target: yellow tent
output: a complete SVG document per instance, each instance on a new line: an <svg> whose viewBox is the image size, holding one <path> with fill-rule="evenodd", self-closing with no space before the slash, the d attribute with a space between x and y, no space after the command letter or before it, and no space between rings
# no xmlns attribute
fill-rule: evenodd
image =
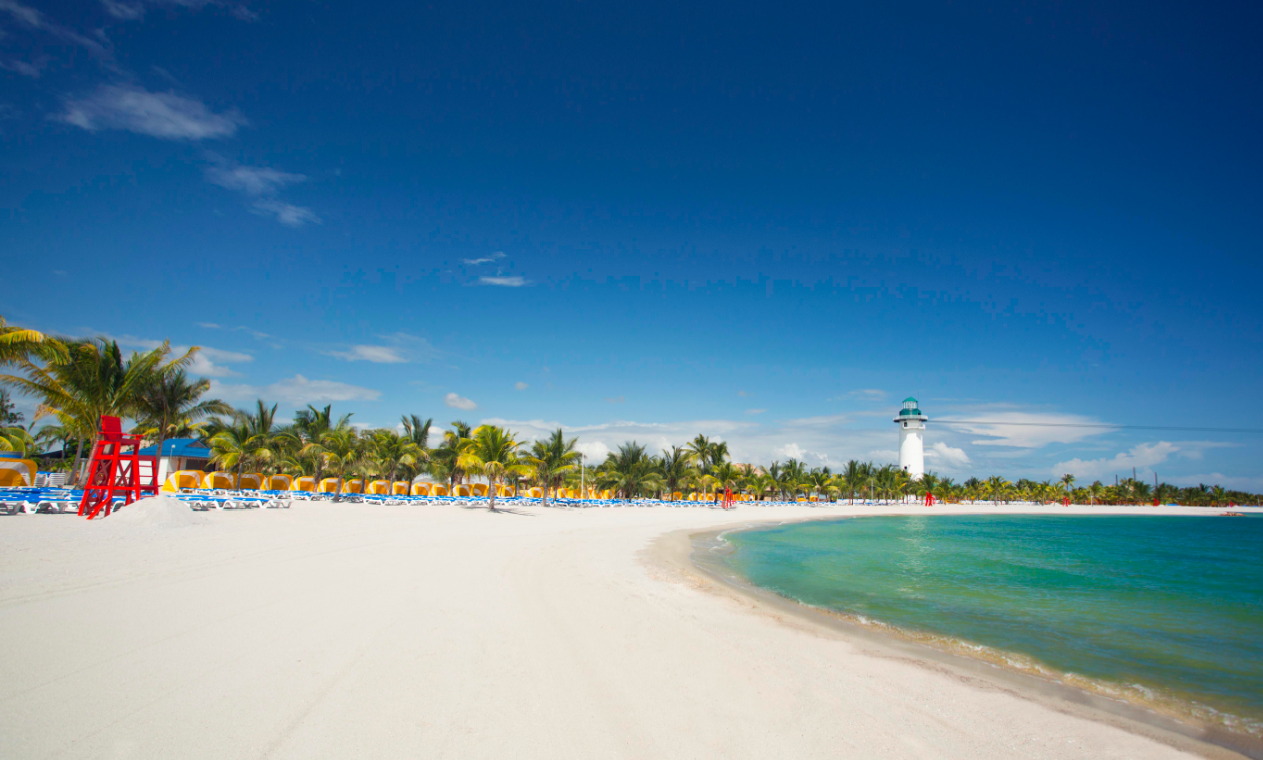
<svg viewBox="0 0 1263 760"><path fill-rule="evenodd" d="M263 486L264 490L281 491L291 489L293 480L290 475L280 474L276 474L265 477Z"/></svg>
<svg viewBox="0 0 1263 760"><path fill-rule="evenodd" d="M38 465L34 460L7 458L0 458L0 487L33 487Z"/></svg>
<svg viewBox="0 0 1263 760"><path fill-rule="evenodd" d="M672 500L676 501L680 501L684 498L682 492L674 492L672 495Z"/></svg>
<svg viewBox="0 0 1263 760"><path fill-rule="evenodd" d="M391 490L392 495L408 495L411 483L405 481L394 481Z"/></svg>
<svg viewBox="0 0 1263 760"><path fill-rule="evenodd" d="M497 496L500 497L509 498L513 496L513 490L510 486L504 485L497 485Z"/></svg>
<svg viewBox="0 0 1263 760"><path fill-rule="evenodd" d="M488 485L480 483L476 483L472 485L472 492L474 496L485 497L488 493Z"/></svg>
<svg viewBox="0 0 1263 760"><path fill-rule="evenodd" d="M604 500L608 500L613 498L613 491L608 489L601 492L600 498Z"/></svg>
<svg viewBox="0 0 1263 760"><path fill-rule="evenodd" d="M354 479L346 482L343 489L345 493L349 493L356 494L363 493L364 489L364 481L361 479Z"/></svg>
<svg viewBox="0 0 1263 760"><path fill-rule="evenodd" d="M427 496L431 495L431 484L423 482L413 483L411 491L413 496Z"/></svg>
<svg viewBox="0 0 1263 760"><path fill-rule="evenodd" d="M230 472L215 471L204 474L201 487L211 489L231 489L235 487L235 479Z"/></svg>
<svg viewBox="0 0 1263 760"><path fill-rule="evenodd" d="M318 491L321 493L336 493L338 490L340 480L337 478L325 478L320 481Z"/></svg>
<svg viewBox="0 0 1263 760"><path fill-rule="evenodd" d="M435 484L431 486L431 494L435 496L449 496L449 490L447 486L440 484Z"/></svg>
<svg viewBox="0 0 1263 760"><path fill-rule="evenodd" d="M162 491L171 493L178 492L182 489L198 489L202 487L201 484L204 473L200 471L190 470L181 470L169 474L161 489Z"/></svg>
<svg viewBox="0 0 1263 760"><path fill-rule="evenodd" d="M293 481L290 490L302 492L315 492L317 488L316 480L314 476L300 476Z"/></svg>
<svg viewBox="0 0 1263 760"><path fill-rule="evenodd" d="M370 483L368 493L375 495L389 495L391 492L391 482L384 480L375 480Z"/></svg>
<svg viewBox="0 0 1263 760"><path fill-rule="evenodd" d="M532 498L543 498L544 489L540 487L533 487L529 489L529 496Z"/></svg>
<svg viewBox="0 0 1263 760"><path fill-rule="evenodd" d="M264 481L264 476L260 473L243 473L238 480L238 488L245 490L258 490L262 485Z"/></svg>
<svg viewBox="0 0 1263 760"><path fill-rule="evenodd" d="M463 484L457 484L454 489L452 495L458 497L467 497L472 495L472 491L469 485Z"/></svg>

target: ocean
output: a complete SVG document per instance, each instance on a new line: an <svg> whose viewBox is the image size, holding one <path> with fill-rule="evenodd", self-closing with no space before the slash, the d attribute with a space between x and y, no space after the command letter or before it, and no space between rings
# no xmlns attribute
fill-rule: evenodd
<svg viewBox="0 0 1263 760"><path fill-rule="evenodd" d="M897 632L1058 681L1143 704L1255 740L1263 738L1263 517L926 516L871 517L800 523L726 534L731 549L720 561L751 583L808 605L828 609L865 624L893 627Z"/></svg>

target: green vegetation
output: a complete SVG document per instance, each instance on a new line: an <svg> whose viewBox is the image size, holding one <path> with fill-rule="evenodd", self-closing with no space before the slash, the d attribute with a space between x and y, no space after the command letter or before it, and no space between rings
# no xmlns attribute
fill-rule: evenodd
<svg viewBox="0 0 1263 760"><path fill-rule="evenodd" d="M1114 485L1076 485L1073 475L1045 481L970 478L959 484L931 472L914 481L898 467L851 460L837 472L791 459L764 467L732 462L727 443L702 436L656 455L634 441L625 443L599 463L584 466L576 443L560 429L527 447L505 428L452 421L438 446L430 447L431 419L405 414L398 429L358 429L347 413L335 419L331 407L300 409L291 424L276 425L276 407L259 400L252 410L238 410L218 399L206 399L211 383L189 378L186 370L199 348L174 357L167 344L125 357L116 342L105 339L63 339L9 326L0 316L0 367L17 369L17 373L0 375L0 382L37 399L36 419L23 428L6 391L0 391L0 450L32 455L59 444L63 452L75 447L74 463L60 462L74 472L95 441L101 414L135 420L134 431L156 445L173 438L196 438L207 442L212 466L232 472L339 478L338 494L348 479L407 481L425 475L452 487L478 477L488 484L493 510L497 485L543 487L546 499L555 488L608 490L627 498L697 494L702 499L717 499L727 490L759 500L868 500L887 502L930 494L944 502L1070 501L1086 504L1148 504L1155 501L1207 506L1259 502L1260 496L1206 485L1186 488L1126 479ZM53 423L33 429L41 418Z"/></svg>

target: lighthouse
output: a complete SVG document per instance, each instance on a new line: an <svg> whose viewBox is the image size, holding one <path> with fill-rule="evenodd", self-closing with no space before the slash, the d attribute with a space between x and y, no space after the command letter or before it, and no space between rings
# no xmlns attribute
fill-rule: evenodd
<svg viewBox="0 0 1263 760"><path fill-rule="evenodd" d="M924 474L923 436L925 428L925 424L928 419L919 408L918 400L910 397L905 399L899 412L893 421L899 425L900 437L899 457L901 469L905 471L915 480L919 480Z"/></svg>

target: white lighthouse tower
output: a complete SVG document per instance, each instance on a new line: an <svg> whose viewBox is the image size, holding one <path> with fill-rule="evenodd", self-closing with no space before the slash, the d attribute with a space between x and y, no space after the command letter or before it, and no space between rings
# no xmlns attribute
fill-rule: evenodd
<svg viewBox="0 0 1263 760"><path fill-rule="evenodd" d="M893 421L899 425L900 435L900 446L899 451L900 467L910 475L912 479L919 480L924 474L923 434L928 417L923 414L915 398L910 397L905 399L899 412Z"/></svg>

